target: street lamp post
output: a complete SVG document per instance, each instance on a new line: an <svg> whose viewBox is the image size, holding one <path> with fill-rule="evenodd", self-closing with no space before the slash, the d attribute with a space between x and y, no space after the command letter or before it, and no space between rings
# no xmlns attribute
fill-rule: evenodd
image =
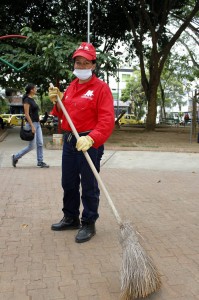
<svg viewBox="0 0 199 300"><path fill-rule="evenodd" d="M119 115L119 85L120 81L119 76L119 65L118 63L118 67L117 71L118 75L117 82L117 118Z"/></svg>
<svg viewBox="0 0 199 300"><path fill-rule="evenodd" d="M117 68L117 78L118 76L117 81L117 107L116 114L117 118L119 114L119 93L120 89L119 91L120 85L120 79L119 75L120 69L120 59L118 59ZM118 56L123 55L123 53L119 51L118 51L114 53L117 57Z"/></svg>
<svg viewBox="0 0 199 300"><path fill-rule="evenodd" d="M88 0L87 11L87 42L90 43L90 0Z"/></svg>

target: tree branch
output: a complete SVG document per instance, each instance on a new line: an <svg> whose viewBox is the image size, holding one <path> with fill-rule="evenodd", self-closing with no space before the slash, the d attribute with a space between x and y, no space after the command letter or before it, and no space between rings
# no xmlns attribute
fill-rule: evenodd
<svg viewBox="0 0 199 300"><path fill-rule="evenodd" d="M187 45L188 44L184 43L185 42L181 39L179 39L180 43L183 44L183 45L187 50L193 63L193 65L197 67L198 69L199 67L199 62L198 64L194 57L191 51Z"/></svg>
<svg viewBox="0 0 199 300"><path fill-rule="evenodd" d="M146 75L144 61L143 41L143 33L141 29L141 34L139 39L137 35L135 25L133 20L128 11L127 7L125 5L124 0L119 0L120 3L125 15L126 16L129 23L129 25L133 34L134 39L135 41L136 49L138 52L140 63L140 67L142 75L142 83L143 87L147 93L148 89L149 83ZM142 24L142 20L140 19L141 25ZM140 17L139 15L139 19Z"/></svg>
<svg viewBox="0 0 199 300"><path fill-rule="evenodd" d="M167 44L162 52L162 58L159 65L159 69L161 72L162 68L163 70L164 64L170 51L172 47L180 36L183 31L187 28L190 23L192 19L196 14L199 10L199 0L197 0L195 6L189 15L185 18L184 22L179 28L175 34L173 36L168 44Z"/></svg>

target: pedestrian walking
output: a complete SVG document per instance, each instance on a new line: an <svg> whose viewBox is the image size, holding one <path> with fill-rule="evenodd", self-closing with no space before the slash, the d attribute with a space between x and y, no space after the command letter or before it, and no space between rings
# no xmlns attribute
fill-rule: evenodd
<svg viewBox="0 0 199 300"><path fill-rule="evenodd" d="M43 136L39 119L39 108L37 104L34 99L34 97L37 91L37 86L31 83L26 86L25 90L26 92L22 98L23 105L26 122L25 129L28 130L32 130L32 131L35 135L33 140L29 142L27 146L17 153L12 155L12 163L13 167L16 167L16 163L17 165L19 159L21 158L26 154L35 148L36 148L37 158L37 166L41 168L47 168L50 166L43 162Z"/></svg>
<svg viewBox="0 0 199 300"><path fill-rule="evenodd" d="M94 73L96 65L96 51L92 44L83 42L73 55L74 63L74 74L77 78L73 80L62 96L58 88L54 87L49 88L49 96L52 102L56 102L58 95L71 118L80 137L77 141L58 103L56 103L53 109L53 114L57 115L62 121L62 129L64 132L64 140L62 158L62 177L63 199L63 218L59 223L52 224L51 229L58 230L79 229L75 239L76 243L82 243L90 240L96 233L95 223L99 216L98 212L100 191L95 177L82 151L87 151L93 162L98 172L100 171L100 161L104 152L104 143L112 133L114 126L114 107L112 94L107 84L98 78ZM82 200L83 210L80 219L80 199ZM81 196L80 193L80 183L81 185Z"/></svg>
<svg viewBox="0 0 199 300"><path fill-rule="evenodd" d="M187 112L184 116L184 121L185 127L189 122L190 118L188 113Z"/></svg>

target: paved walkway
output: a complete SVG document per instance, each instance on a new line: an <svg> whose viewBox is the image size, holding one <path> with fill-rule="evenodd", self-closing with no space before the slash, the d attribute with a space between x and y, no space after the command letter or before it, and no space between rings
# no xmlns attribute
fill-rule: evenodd
<svg viewBox="0 0 199 300"><path fill-rule="evenodd" d="M18 151L25 143L19 140L16 128L0 144L0 197L1 201L0 212L0 300L53 300L57 299L74 300L118 300L120 295L120 271L122 251L118 236L120 230L105 197L101 194L100 217L96 224L97 230L96 236L89 243L79 244L74 242L75 231L54 232L50 230L51 223L61 219L62 191L60 183L61 179L61 150L45 150L45 161L52 166L48 169L37 169L34 150L20 161L16 168L12 168L10 157L12 153ZM199 210L198 192L199 172L199 153L169 153L129 151L111 151L106 152L102 163L101 176L122 219L131 221L143 238L141 242L143 246L153 258L162 275L163 286L160 291L146 298L152 300L199 300L199 236L198 232Z"/></svg>

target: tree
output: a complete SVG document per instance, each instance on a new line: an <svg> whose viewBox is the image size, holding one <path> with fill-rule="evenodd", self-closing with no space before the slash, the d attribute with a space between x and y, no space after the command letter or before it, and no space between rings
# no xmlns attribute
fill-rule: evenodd
<svg viewBox="0 0 199 300"><path fill-rule="evenodd" d="M56 28L56 20L55 16L59 13L59 5L58 1L52 0L30 0L32 1L26 0L21 1L19 0L1 0L0 5L1 16L0 21L0 35L15 34L19 34L22 27L28 26L32 28L33 31L39 31L43 29L49 30L55 28Z"/></svg>
<svg viewBox="0 0 199 300"><path fill-rule="evenodd" d="M142 79L142 84L148 103L148 111L146 123L146 130L155 130L157 110L157 92L160 81L161 74L166 60L170 52L172 47L178 39L182 33L189 25L194 16L199 12L199 1L176 1L164 0L160 1L150 0L143 0L133 1L119 0L130 27L133 38L132 44L132 48L134 48L139 59ZM167 34L167 27L174 11L176 16L183 16L183 20L176 32L172 35ZM147 76L147 71L149 71L149 76ZM187 10L183 10L185 6Z"/></svg>
<svg viewBox="0 0 199 300"><path fill-rule="evenodd" d="M159 85L159 89L157 95L159 101L157 102L160 106L160 118L166 118L166 112L165 108L168 107L178 106L180 111L182 107L185 103L184 98L186 91L187 81L185 81L185 77L188 79L191 69L187 70L188 57L182 54L178 54L176 48L176 51L169 55L165 63L164 68L162 72Z"/></svg>
<svg viewBox="0 0 199 300"><path fill-rule="evenodd" d="M10 87L22 90L27 82L33 82L39 87L38 92L42 111L44 110L43 97L48 89L50 81L63 90L70 82L73 77L72 71L73 69L73 65L72 54L80 42L66 34L58 35L56 31L48 31L44 30L37 32L33 32L32 28L26 27L21 30L21 34L28 37L25 41L20 40L16 42L4 43L1 44L1 54L4 61L8 61L9 65L1 64L0 67L1 71L0 80L0 85L5 88ZM97 75L101 77L108 80L109 76L112 75L117 68L117 59L109 53L104 53L98 49L98 59L96 71ZM9 66L11 64L20 69L20 66L26 65L28 61L28 66L20 72L16 72ZM106 78L102 77L106 74Z"/></svg>
<svg viewBox="0 0 199 300"><path fill-rule="evenodd" d="M168 107L172 108L170 107L178 106L179 111L181 111L182 107L186 102L186 101L182 99L184 98L185 94L185 90L183 84L176 78L174 74L170 73L168 69L162 73L162 74L159 87L160 93L158 93L158 95L160 94L160 102L159 100L160 106L160 115L161 119L167 117L166 111L165 108Z"/></svg>
<svg viewBox="0 0 199 300"><path fill-rule="evenodd" d="M72 75L73 65L72 54L80 42L75 38L71 37L71 35L64 34L58 35L57 30L52 30L48 31L44 30L35 33L30 27L24 27L21 31L22 36L28 36L25 42L18 41L13 44L11 40L10 44L2 42L1 52L0 52L5 61L9 61L10 64L20 67L28 62L28 67L21 72L17 74L9 67L11 66L0 65L1 72L0 83L2 87L6 87L8 84L14 87L22 87L25 81L33 82L39 86L42 93L47 90L50 82L53 82L57 87L63 84L64 88L71 81L73 74ZM97 49L98 55L96 74L103 79L108 81L110 75L114 75L114 73L117 69L117 60L113 54L109 53L105 53L101 50Z"/></svg>
<svg viewBox="0 0 199 300"><path fill-rule="evenodd" d="M12 83L12 87L22 87L26 81L33 82L38 85L43 92L47 90L50 82L54 82L56 84L61 80L65 79L66 82L69 82L72 76L71 67L72 62L71 57L74 50L77 46L77 41L74 39L66 35L62 36L57 35L57 32L47 31L33 32L31 28L25 27L21 32L23 35L28 37L25 42L19 42L12 45L12 43L8 44L2 44L1 50L1 54L4 59L15 66L20 66L28 62L27 68L24 68L22 72L14 72L13 69L6 65L0 65L2 75L0 78L0 82L1 86L5 87Z"/></svg>

